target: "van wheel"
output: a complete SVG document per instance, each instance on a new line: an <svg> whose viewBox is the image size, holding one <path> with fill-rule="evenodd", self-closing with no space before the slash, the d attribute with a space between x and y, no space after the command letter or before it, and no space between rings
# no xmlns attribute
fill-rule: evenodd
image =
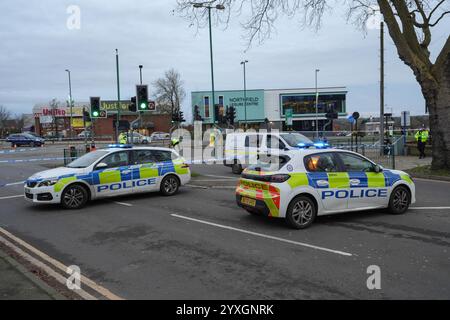
<svg viewBox="0 0 450 320"><path fill-rule="evenodd" d="M235 174L241 174L243 170L242 167L242 165L238 163L234 163L232 166L232 173Z"/></svg>
<svg viewBox="0 0 450 320"><path fill-rule="evenodd" d="M296 196L291 202L288 207L286 215L286 220L288 224L292 227L296 229L304 229L308 227L312 224L315 219L317 215L317 209L315 204L309 197L303 196Z"/></svg>
<svg viewBox="0 0 450 320"><path fill-rule="evenodd" d="M406 187L402 186L398 186L392 191L389 202L389 211L393 214L402 214L406 212L409 207L411 200L410 192L409 191Z"/></svg>
<svg viewBox="0 0 450 320"><path fill-rule="evenodd" d="M164 178L161 183L160 190L163 196L170 196L175 194L178 190L180 185L180 181L177 177L173 175L169 175Z"/></svg>
<svg viewBox="0 0 450 320"><path fill-rule="evenodd" d="M75 184L67 187L64 191L61 196L61 202L62 206L66 209L79 209L81 208L87 203L88 199L88 194L85 188L79 185Z"/></svg>

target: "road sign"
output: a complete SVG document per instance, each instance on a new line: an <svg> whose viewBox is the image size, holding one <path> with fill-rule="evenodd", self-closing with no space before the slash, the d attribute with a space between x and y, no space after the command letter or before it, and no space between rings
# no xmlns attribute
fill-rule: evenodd
<svg viewBox="0 0 450 320"><path fill-rule="evenodd" d="M402 111L401 114L401 127L409 127L411 125L410 118L410 111Z"/></svg>

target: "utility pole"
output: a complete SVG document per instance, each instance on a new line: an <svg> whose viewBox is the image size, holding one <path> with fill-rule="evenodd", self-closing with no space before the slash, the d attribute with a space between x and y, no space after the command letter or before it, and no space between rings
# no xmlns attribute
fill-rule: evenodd
<svg viewBox="0 0 450 320"><path fill-rule="evenodd" d="M68 73L69 89L69 103L70 113L70 117L69 122L70 120L69 127L69 134L70 138L73 138L72 118L73 114L73 100L72 96L71 77L71 73L69 69L64 70Z"/></svg>
<svg viewBox="0 0 450 320"><path fill-rule="evenodd" d="M114 49L116 50L116 69L117 83L117 87L118 105L117 109L116 128L116 143L119 143L119 128L120 110L121 106L120 95L120 91L119 72L119 58L118 49Z"/></svg>
<svg viewBox="0 0 450 320"><path fill-rule="evenodd" d="M241 65L243 65L244 79L243 77L244 83L244 111L245 117L244 115L245 123L245 129L246 131L248 127L247 122L247 97L246 80L246 63L248 63L248 60L245 60L241 62Z"/></svg>
<svg viewBox="0 0 450 320"><path fill-rule="evenodd" d="M319 123L318 116L318 100L319 96L318 89L318 80L317 80L319 69L316 69L315 72L315 84L316 98L315 102L316 106L315 110L316 112L316 137L318 140L319 136L319 132L318 123Z"/></svg>
<svg viewBox="0 0 450 320"><path fill-rule="evenodd" d="M380 154L383 154L384 136L384 23L382 20L380 23L380 127L380 141L379 139L380 147Z"/></svg>

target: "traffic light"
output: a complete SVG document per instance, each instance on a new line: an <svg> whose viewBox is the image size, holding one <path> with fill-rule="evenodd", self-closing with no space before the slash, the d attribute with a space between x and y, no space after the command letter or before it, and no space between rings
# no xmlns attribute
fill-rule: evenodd
<svg viewBox="0 0 450 320"><path fill-rule="evenodd" d="M100 116L100 97L90 97L91 113L91 118L96 118Z"/></svg>
<svg viewBox="0 0 450 320"><path fill-rule="evenodd" d="M88 122L92 121L91 120L91 119L90 115L88 111L84 110L84 107L83 109L83 121Z"/></svg>
<svg viewBox="0 0 450 320"><path fill-rule="evenodd" d="M136 96L132 97L131 98L131 102L129 106L129 111L131 112L135 112L137 111L136 104Z"/></svg>
<svg viewBox="0 0 450 320"><path fill-rule="evenodd" d="M178 121L181 122L185 122L186 120L184 118L183 113L184 112L180 111L178 113Z"/></svg>
<svg viewBox="0 0 450 320"><path fill-rule="evenodd" d="M229 124L233 125L236 117L236 112L235 107L232 106L228 108L228 112L227 116Z"/></svg>
<svg viewBox="0 0 450 320"><path fill-rule="evenodd" d="M137 85L136 88L136 93L137 109L140 111L148 111L149 109L148 89L148 86L146 85Z"/></svg>
<svg viewBox="0 0 450 320"><path fill-rule="evenodd" d="M172 122L178 122L179 120L179 115L178 111L174 112L172 114Z"/></svg>

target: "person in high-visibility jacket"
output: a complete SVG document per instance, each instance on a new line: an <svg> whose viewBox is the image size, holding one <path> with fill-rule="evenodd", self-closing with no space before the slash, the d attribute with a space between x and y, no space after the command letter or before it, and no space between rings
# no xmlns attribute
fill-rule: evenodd
<svg viewBox="0 0 450 320"><path fill-rule="evenodd" d="M425 158L426 156L425 151L425 147L429 137L429 133L427 129L422 128L415 134L415 138L417 142L417 146L419 153L419 159Z"/></svg>
<svg viewBox="0 0 450 320"><path fill-rule="evenodd" d="M126 134L122 132L122 133L119 134L119 139L118 139L120 144L126 144L127 142L127 138Z"/></svg>

